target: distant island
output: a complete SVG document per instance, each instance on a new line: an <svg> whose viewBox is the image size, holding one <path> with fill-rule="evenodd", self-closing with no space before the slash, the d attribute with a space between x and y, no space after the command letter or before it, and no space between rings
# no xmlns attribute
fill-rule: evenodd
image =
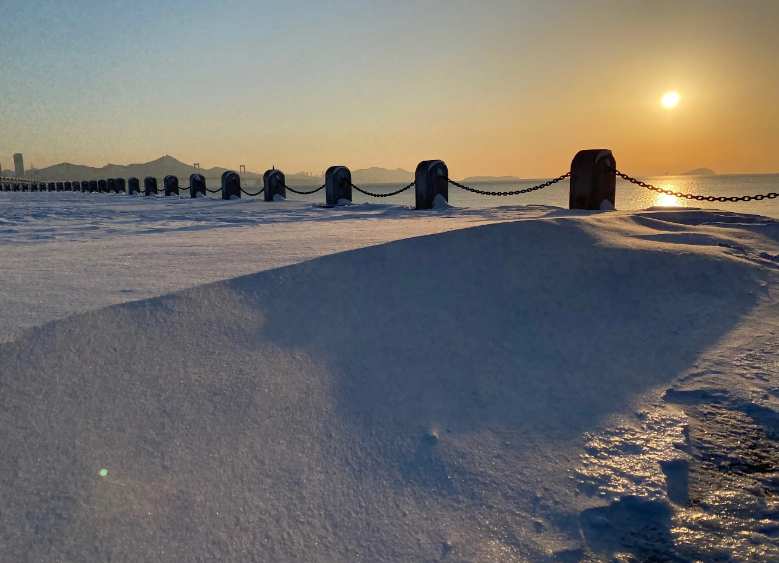
<svg viewBox="0 0 779 563"><path fill-rule="evenodd" d="M707 168L700 168L683 173L682 175L701 176L712 176L717 175L717 173Z"/></svg>
<svg viewBox="0 0 779 563"><path fill-rule="evenodd" d="M505 183L516 182L522 180L518 177L514 176L472 176L462 180L463 183Z"/></svg>

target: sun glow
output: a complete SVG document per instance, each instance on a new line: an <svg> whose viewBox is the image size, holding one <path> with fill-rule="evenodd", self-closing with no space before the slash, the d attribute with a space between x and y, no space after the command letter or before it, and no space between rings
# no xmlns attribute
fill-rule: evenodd
<svg viewBox="0 0 779 563"><path fill-rule="evenodd" d="M677 92L667 92L662 98L662 105L667 108L673 108L679 103L680 97Z"/></svg>

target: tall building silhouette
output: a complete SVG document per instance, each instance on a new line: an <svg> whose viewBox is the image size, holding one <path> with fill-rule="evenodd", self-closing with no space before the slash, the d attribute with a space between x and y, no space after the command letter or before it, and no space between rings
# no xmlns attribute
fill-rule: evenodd
<svg viewBox="0 0 779 563"><path fill-rule="evenodd" d="M14 160L15 172L15 176L18 178L24 178L25 171L24 170L23 155L20 153L18 153L13 156Z"/></svg>

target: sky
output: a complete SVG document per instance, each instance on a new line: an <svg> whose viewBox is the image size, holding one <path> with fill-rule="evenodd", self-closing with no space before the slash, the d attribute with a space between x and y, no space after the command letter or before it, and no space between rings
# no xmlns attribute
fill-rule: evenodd
<svg viewBox="0 0 779 563"><path fill-rule="evenodd" d="M443 159L454 177L498 174L540 179L565 173L578 149L611 148L622 171L634 175L673 174L704 166L721 173L779 173L779 0L287 0L283 2L259 0L0 0L0 165L12 169L12 154L22 152L28 169L66 162L96 166L145 162L169 154L182 161L261 172L274 165L288 173L303 171L318 173L333 165L414 169L421 160ZM669 110L659 102L669 90L680 93L679 105Z"/></svg>

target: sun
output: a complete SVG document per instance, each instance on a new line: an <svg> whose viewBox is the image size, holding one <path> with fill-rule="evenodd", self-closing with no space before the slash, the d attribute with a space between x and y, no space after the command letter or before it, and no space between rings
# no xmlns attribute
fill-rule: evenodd
<svg viewBox="0 0 779 563"><path fill-rule="evenodd" d="M663 96L661 101L663 106L670 109L675 107L678 103L680 99L680 95L676 92L668 92Z"/></svg>

